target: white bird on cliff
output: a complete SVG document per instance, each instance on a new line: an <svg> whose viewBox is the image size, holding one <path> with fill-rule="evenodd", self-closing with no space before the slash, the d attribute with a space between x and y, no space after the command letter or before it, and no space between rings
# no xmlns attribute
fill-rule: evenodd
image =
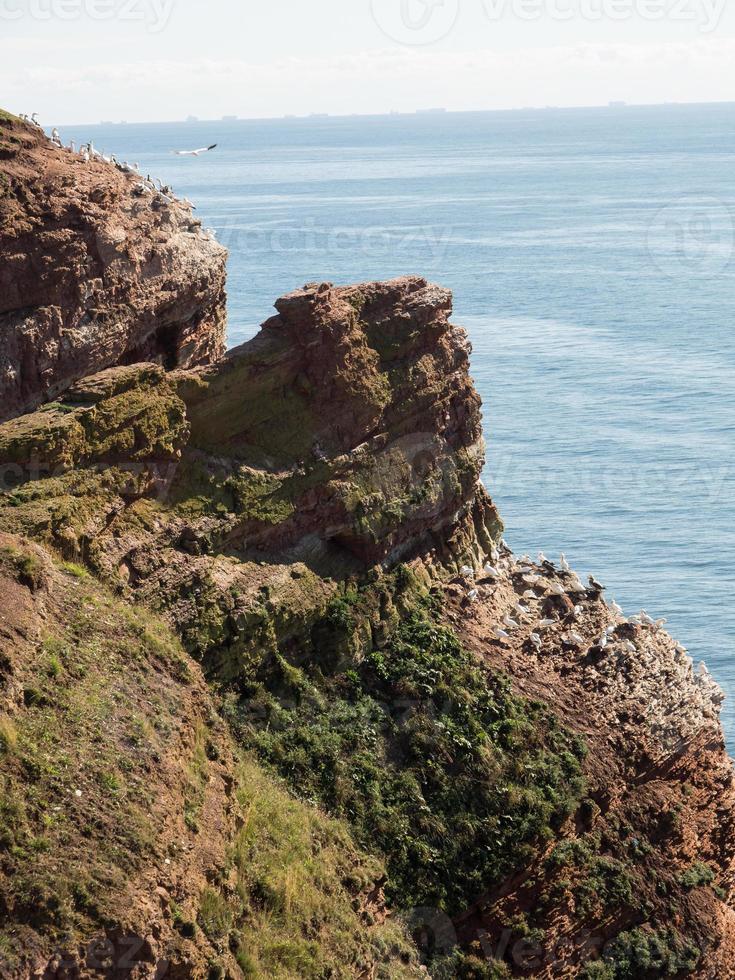
<svg viewBox="0 0 735 980"><path fill-rule="evenodd" d="M500 574L498 570L492 565L488 563L484 567L484 571L487 576L493 579L497 579L500 578Z"/></svg>
<svg viewBox="0 0 735 980"><path fill-rule="evenodd" d="M563 552L560 557L560 566L562 571L567 572L572 571L565 556Z"/></svg>
<svg viewBox="0 0 735 980"><path fill-rule="evenodd" d="M535 592L531 589L527 589L523 594L522 598L529 600L535 600L538 598Z"/></svg>
<svg viewBox="0 0 735 980"><path fill-rule="evenodd" d="M623 610L621 606L613 599L610 604L610 608L619 616L623 616Z"/></svg>
<svg viewBox="0 0 735 980"><path fill-rule="evenodd" d="M530 613L530 609L526 606L521 603L517 603L514 607L514 609L521 617Z"/></svg>
<svg viewBox="0 0 735 980"><path fill-rule="evenodd" d="M510 635L504 630L499 627L495 627L493 630L493 633L496 638L502 641L506 641L510 640Z"/></svg>
<svg viewBox="0 0 735 980"><path fill-rule="evenodd" d="M519 629L519 624L509 616L505 616L503 620L504 625L510 629Z"/></svg>
<svg viewBox="0 0 735 980"><path fill-rule="evenodd" d="M203 154L214 150L218 144L211 144L213 145L193 150L184 150L186 151L175 150L171 151L175 154L181 156L191 156L198 157Z"/></svg>
<svg viewBox="0 0 735 980"><path fill-rule="evenodd" d="M577 647L582 647L584 644L584 638L574 631L571 631L566 634L562 638L564 642L570 645Z"/></svg>
<svg viewBox="0 0 735 980"><path fill-rule="evenodd" d="M471 589L467 595L467 599L472 603L476 602L480 595L479 590L475 589Z"/></svg>
<svg viewBox="0 0 735 980"><path fill-rule="evenodd" d="M552 594L556 596L562 596L566 595L566 591L562 585L557 582L552 582L549 588Z"/></svg>
<svg viewBox="0 0 735 980"><path fill-rule="evenodd" d="M529 574L524 576L523 577L523 581L527 584L531 586L535 586L542 582L542 577L536 574Z"/></svg>
<svg viewBox="0 0 735 980"><path fill-rule="evenodd" d="M540 621L539 626L541 628L549 628L557 624L557 620L550 618L545 618Z"/></svg>
<svg viewBox="0 0 735 980"><path fill-rule="evenodd" d="M471 566L466 565L461 567L460 572L462 577L470 579L474 579L475 575L474 570Z"/></svg>
<svg viewBox="0 0 735 980"><path fill-rule="evenodd" d="M530 636L530 640L536 649L541 649L542 645L542 640L538 633L533 632Z"/></svg>
<svg viewBox="0 0 735 980"><path fill-rule="evenodd" d="M597 643L598 647L603 650L607 647L609 640L607 633L603 633Z"/></svg>

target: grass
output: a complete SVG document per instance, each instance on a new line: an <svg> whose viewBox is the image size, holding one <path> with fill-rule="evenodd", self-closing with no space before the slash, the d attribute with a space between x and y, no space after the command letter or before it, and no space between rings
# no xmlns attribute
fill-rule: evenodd
<svg viewBox="0 0 735 980"><path fill-rule="evenodd" d="M0 716L0 955L24 973L28 948L74 947L118 923L129 921L131 893L139 876L168 858L187 860L178 835L166 839L161 831L169 819L183 818L193 836L202 835L206 854L221 834L202 888L197 864L170 906L172 930L166 953L173 960L188 953L206 957L208 977L232 975L235 958L246 977L288 979L367 976L388 980L420 977L416 951L400 923L374 921L369 896L385 873L381 862L359 851L346 825L297 800L252 760L230 763L234 754L203 685L198 688L199 712L192 717L193 669L177 640L153 614L127 605L108 593L89 575L78 576L60 563L53 572L49 563L43 639L18 658L18 681L27 695L16 717ZM232 789L226 807L213 813L212 785L218 785L224 764ZM238 830L225 840L226 809ZM5 555L6 567L15 568L15 555Z"/></svg>
<svg viewBox="0 0 735 980"><path fill-rule="evenodd" d="M0 715L0 756L12 754L16 750L18 740L17 731L14 723L8 716Z"/></svg>
<svg viewBox="0 0 735 980"><path fill-rule="evenodd" d="M418 977L416 953L399 922L372 923L367 896L384 873L380 862L358 851L345 825L298 801L266 775L254 762L245 761L240 769L238 798L244 821L229 857L237 878L237 894L242 906L236 926L237 962L246 977L314 980L327 976L373 975L384 978ZM229 918L220 901L206 890L199 918L203 928L222 931Z"/></svg>

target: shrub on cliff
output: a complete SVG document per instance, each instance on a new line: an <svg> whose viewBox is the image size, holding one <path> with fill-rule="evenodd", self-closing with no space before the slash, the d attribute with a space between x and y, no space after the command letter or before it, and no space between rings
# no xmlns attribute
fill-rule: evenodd
<svg viewBox="0 0 735 980"><path fill-rule="evenodd" d="M486 889L533 856L537 847L549 839L578 804L582 789L581 764L584 748L580 740L566 733L541 705L514 697L506 680L485 670L461 645L451 630L436 623L427 597L414 602L381 648L364 653L353 637L363 635L370 607L389 601L382 589L370 586L339 598L314 633L319 642L318 659L300 667L282 661L278 672L256 678L229 709L243 740L276 769L302 798L317 802L351 823L358 841L384 855L389 869L388 895L398 907L435 906L456 914Z"/></svg>

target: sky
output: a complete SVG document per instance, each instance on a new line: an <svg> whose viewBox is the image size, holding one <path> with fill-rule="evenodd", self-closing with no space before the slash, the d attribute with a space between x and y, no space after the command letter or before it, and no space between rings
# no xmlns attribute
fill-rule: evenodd
<svg viewBox="0 0 735 980"><path fill-rule="evenodd" d="M257 0L0 0L0 106L16 112L38 112L43 124L176 120L192 115L208 120L227 115L253 118L320 113L382 113L440 107L455 110L509 109L536 106L603 105L616 100L635 103L735 101L735 3L727 0Z"/></svg>

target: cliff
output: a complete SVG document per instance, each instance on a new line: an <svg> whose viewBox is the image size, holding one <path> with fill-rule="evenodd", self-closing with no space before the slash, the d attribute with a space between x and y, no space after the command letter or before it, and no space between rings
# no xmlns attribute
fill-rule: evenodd
<svg viewBox="0 0 735 980"><path fill-rule="evenodd" d="M56 397L79 378L114 365L149 359L173 368L208 363L223 354L225 335L225 250L204 233L188 206L143 187L140 177L100 161L83 162L81 156L51 145L41 130L2 113L0 125L0 418L6 418Z"/></svg>
<svg viewBox="0 0 735 980"><path fill-rule="evenodd" d="M480 480L484 459L480 403L469 376L470 347L465 332L451 323L451 293L418 277L344 287L313 283L281 299L255 339L208 364L191 365L137 351L94 370L70 370L53 403L0 424L0 624L4 644L0 662L0 976L120 976L131 956L139 977L369 977L500 978L512 976L606 978L735 976L734 926L735 790L719 721L721 691L660 626L625 619L607 605L602 588L546 561L514 556L501 540L502 523ZM216 284L201 301L209 311L221 296ZM194 245L190 261L209 267Z"/></svg>

